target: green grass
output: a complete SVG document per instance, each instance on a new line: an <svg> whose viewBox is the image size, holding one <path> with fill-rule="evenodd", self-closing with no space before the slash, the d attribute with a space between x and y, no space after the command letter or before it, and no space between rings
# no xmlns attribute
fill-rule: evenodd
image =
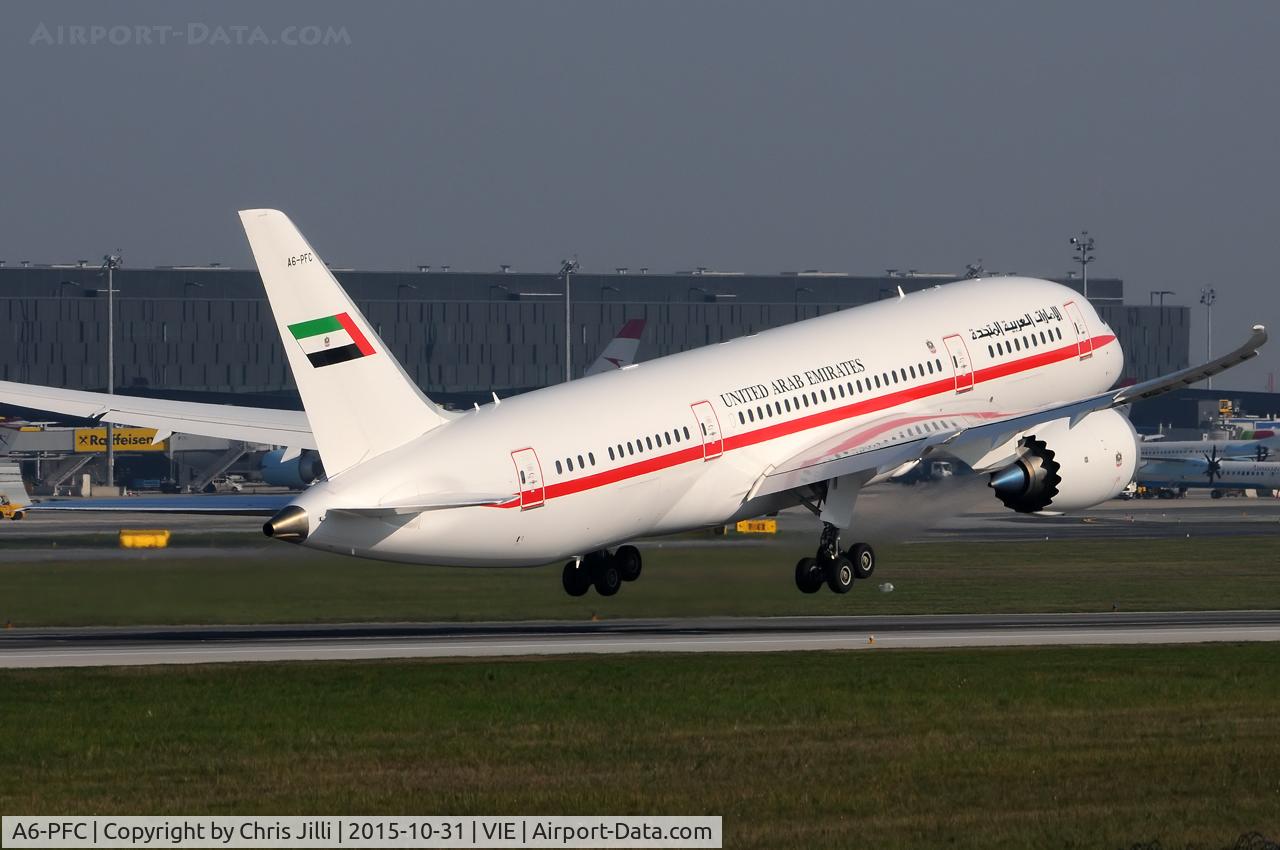
<svg viewBox="0 0 1280 850"><path fill-rule="evenodd" d="M645 549L645 575L613 598L568 598L560 588L559 565L526 570L474 570L407 566L324 555L265 541L260 546L237 548L217 557L193 557L177 551L136 559L24 562L16 551L0 556L0 621L22 626L47 625L512 619L786 614L1083 611L1268 608L1280 606L1280 570L1275 537L1198 539L926 544L882 547L877 575L842 598L826 591L806 597L793 588L792 567L803 540L698 545L687 539ZM885 580L896 586L891 594L876 591Z"/></svg>
<svg viewBox="0 0 1280 850"><path fill-rule="evenodd" d="M1280 652L1254 645L591 658L464 663L300 664L0 672L6 731L0 738L0 811L9 814L723 814L726 847L1117 847L1159 839L1166 848L1227 846L1248 830L1280 835Z"/></svg>

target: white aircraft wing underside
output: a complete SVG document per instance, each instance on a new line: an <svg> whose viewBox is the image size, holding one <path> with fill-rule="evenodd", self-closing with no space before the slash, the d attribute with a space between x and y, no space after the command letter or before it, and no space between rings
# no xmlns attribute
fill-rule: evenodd
<svg viewBox="0 0 1280 850"><path fill-rule="evenodd" d="M1032 411L954 415L945 414L913 416L900 414L861 424L814 445L767 471L751 492L752 497L765 496L848 475L872 473L872 477L887 476L905 464L933 455L958 457L972 464L974 458L985 456L1020 433L1044 423L1069 418L1072 426L1090 413L1121 406L1210 378L1257 355L1268 336L1263 326L1254 326L1246 343L1213 361L1131 386L1112 390L1084 399L1052 405ZM985 469L1013 461L1011 457L986 457Z"/></svg>
<svg viewBox="0 0 1280 850"><path fill-rule="evenodd" d="M295 449L317 449L305 412L153 399L56 388L0 381L0 402L21 407L130 426L156 428L158 440L173 432L285 446Z"/></svg>

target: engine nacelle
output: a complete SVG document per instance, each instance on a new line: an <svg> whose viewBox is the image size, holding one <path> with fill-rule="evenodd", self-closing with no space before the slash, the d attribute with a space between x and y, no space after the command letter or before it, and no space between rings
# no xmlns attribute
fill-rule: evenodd
<svg viewBox="0 0 1280 850"><path fill-rule="evenodd" d="M260 470L264 481L269 484L297 489L303 489L324 477L325 473L319 454L311 449L303 450L299 456L283 462L284 449L276 449L263 455L260 465Z"/></svg>
<svg viewBox="0 0 1280 850"><path fill-rule="evenodd" d="M1022 457L1012 465L991 475L990 484L1005 507L1023 513L1060 513L1090 507L1117 496L1133 480L1138 458L1138 439L1128 418L1113 410L1091 413L1070 429L1068 419L1055 420L1039 427L1021 439Z"/></svg>

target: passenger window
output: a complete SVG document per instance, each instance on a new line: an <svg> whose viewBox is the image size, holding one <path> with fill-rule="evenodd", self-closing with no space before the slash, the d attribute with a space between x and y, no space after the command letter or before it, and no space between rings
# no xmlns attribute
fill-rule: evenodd
<svg viewBox="0 0 1280 850"><path fill-rule="evenodd" d="M562 474L563 472L561 461L557 460L556 459L555 464L557 474ZM521 472L521 480L523 484L524 478L524 474L525 473Z"/></svg>
<svg viewBox="0 0 1280 850"><path fill-rule="evenodd" d="M747 412L748 414L748 419L753 423L755 419L753 412L749 408ZM703 426L704 436L705 434L705 426Z"/></svg>
<svg viewBox="0 0 1280 850"><path fill-rule="evenodd" d="M827 394L825 388L820 391L821 402L826 403L827 401Z"/></svg>
<svg viewBox="0 0 1280 850"><path fill-rule="evenodd" d="M1021 351L1021 346L1018 338L1015 338L1013 342L1015 351Z"/></svg>
<svg viewBox="0 0 1280 850"><path fill-rule="evenodd" d="M681 441L681 437L679 429L676 429L674 433L675 437L675 442L679 443Z"/></svg>
<svg viewBox="0 0 1280 850"><path fill-rule="evenodd" d="M691 439L691 436L687 427L688 426L683 426L683 432L686 439ZM705 433L705 426L704 431Z"/></svg>
<svg viewBox="0 0 1280 850"><path fill-rule="evenodd" d="M666 445L670 446L672 444L671 435L669 431L664 433L665 441Z"/></svg>
<svg viewBox="0 0 1280 850"><path fill-rule="evenodd" d="M917 377L916 372L915 366L911 366L910 369L910 377L913 379Z"/></svg>
<svg viewBox="0 0 1280 850"><path fill-rule="evenodd" d="M632 442L628 441L626 445L627 449L628 455L634 455L634 451Z"/></svg>
<svg viewBox="0 0 1280 850"><path fill-rule="evenodd" d="M649 450L653 450L653 446L651 438L646 436L645 439L646 448Z"/></svg>
<svg viewBox="0 0 1280 850"><path fill-rule="evenodd" d="M810 396L812 402L815 407L818 403L818 398L817 393L811 391Z"/></svg>
<svg viewBox="0 0 1280 850"><path fill-rule="evenodd" d="M566 459L566 463L568 471L572 472L574 468L572 458Z"/></svg>
<svg viewBox="0 0 1280 850"><path fill-rule="evenodd" d="M612 446L608 447L608 452L610 460L615 460L615 454L614 450Z"/></svg>
<svg viewBox="0 0 1280 850"><path fill-rule="evenodd" d="M802 400L805 408L809 407L809 398L805 395L801 395L800 397Z"/></svg>
<svg viewBox="0 0 1280 850"><path fill-rule="evenodd" d="M526 483L526 477L525 473L522 469L519 473L520 481L522 485Z"/></svg>
<svg viewBox="0 0 1280 850"><path fill-rule="evenodd" d="M891 374L894 385L899 382L899 374L898 370L892 370Z"/></svg>
<svg viewBox="0 0 1280 850"><path fill-rule="evenodd" d="M784 402L783 402L786 412L791 412L791 403L789 399L784 399Z"/></svg>
<svg viewBox="0 0 1280 850"><path fill-rule="evenodd" d="M863 392L863 387L861 379L858 379L856 382L857 389L859 393Z"/></svg>
<svg viewBox="0 0 1280 850"><path fill-rule="evenodd" d="M740 411L738 412L738 416L740 423L741 424L745 424L745 418L744 414Z"/></svg>
<svg viewBox="0 0 1280 850"><path fill-rule="evenodd" d="M588 457L590 464L594 466L596 463L593 453L588 452Z"/></svg>
<svg viewBox="0 0 1280 850"><path fill-rule="evenodd" d="M877 389L880 388L881 384L880 377L878 376L873 376L874 378L875 386Z"/></svg>
<svg viewBox="0 0 1280 850"><path fill-rule="evenodd" d="M994 351L992 346L988 344L988 349L989 357L994 357Z"/></svg>
<svg viewBox="0 0 1280 850"><path fill-rule="evenodd" d="M586 464L584 463L582 454L577 456L579 468L585 468Z"/></svg>
<svg viewBox="0 0 1280 850"><path fill-rule="evenodd" d="M942 363L939 357L935 361L937 370L940 372L942 371Z"/></svg>

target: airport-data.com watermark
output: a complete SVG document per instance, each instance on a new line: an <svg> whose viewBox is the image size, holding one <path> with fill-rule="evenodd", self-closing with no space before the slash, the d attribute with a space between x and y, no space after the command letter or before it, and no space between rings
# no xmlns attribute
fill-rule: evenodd
<svg viewBox="0 0 1280 850"><path fill-rule="evenodd" d="M29 38L29 45L36 47L82 47L101 46L124 47L298 47L305 48L350 46L352 40L345 26L306 24L267 28L257 25L219 24L192 22L181 25L155 24L51 24L43 22L37 24Z"/></svg>

